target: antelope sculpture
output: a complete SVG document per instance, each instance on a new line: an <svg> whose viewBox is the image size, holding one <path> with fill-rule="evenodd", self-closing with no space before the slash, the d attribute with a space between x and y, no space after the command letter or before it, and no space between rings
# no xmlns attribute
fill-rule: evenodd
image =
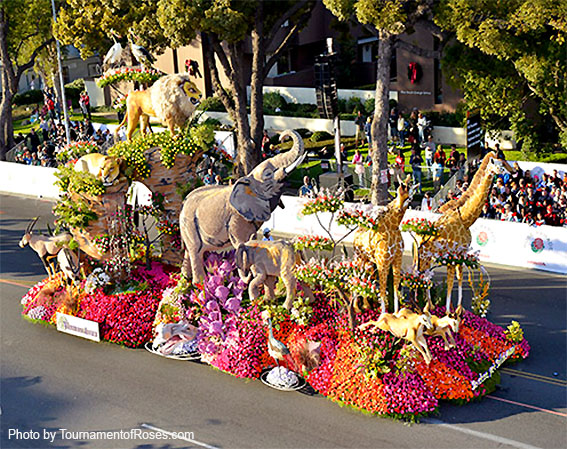
<svg viewBox="0 0 567 449"><path fill-rule="evenodd" d="M443 338L445 345L444 344L445 351L456 346L452 333L458 333L461 318L463 309L460 304L454 312L450 312L442 318L440 318L435 315L430 314L431 303L428 301L423 311L423 313L429 316L432 326L430 329L425 329L424 334L430 336L440 336ZM400 317L405 317L409 313L414 313L405 308L394 314Z"/></svg>
<svg viewBox="0 0 567 449"><path fill-rule="evenodd" d="M80 274L81 266L79 256L75 252L68 248L63 248L57 255L57 260L59 269L67 280L73 283L77 283L80 279Z"/></svg>
<svg viewBox="0 0 567 449"><path fill-rule="evenodd" d="M64 233L51 237L39 235L34 235L32 232L34 226L40 217L36 217L28 226L24 234L19 243L20 248L24 248L27 244L35 251L42 261L49 277L53 276L54 271L50 264L49 260L56 257L63 247L63 246L71 241L72 235L68 233Z"/></svg>
<svg viewBox="0 0 567 449"><path fill-rule="evenodd" d="M428 366L432 358L424 336L424 330L432 330L433 326L431 321L431 317L428 313L418 314L413 312L406 308L402 308L397 314L387 313L382 313L377 320L371 320L359 326L359 330L364 330L371 326L377 327L382 330L391 332L396 337L405 339L413 345L422 355Z"/></svg>

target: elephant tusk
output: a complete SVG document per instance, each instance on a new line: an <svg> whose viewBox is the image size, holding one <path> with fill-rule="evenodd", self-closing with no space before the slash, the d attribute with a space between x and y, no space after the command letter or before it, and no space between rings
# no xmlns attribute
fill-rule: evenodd
<svg viewBox="0 0 567 449"><path fill-rule="evenodd" d="M284 169L285 174L288 175L299 165L301 164L308 154L304 153L301 156L295 160L292 164Z"/></svg>

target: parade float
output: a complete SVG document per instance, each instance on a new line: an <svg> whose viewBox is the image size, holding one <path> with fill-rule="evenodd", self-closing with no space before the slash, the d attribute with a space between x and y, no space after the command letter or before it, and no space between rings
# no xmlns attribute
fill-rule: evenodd
<svg viewBox="0 0 567 449"><path fill-rule="evenodd" d="M258 379L285 392L307 387L339 403L372 413L411 420L435 411L442 400L463 404L488 394L499 381L497 368L507 360L521 360L529 355L529 347L517 322L504 329L487 320L489 278L469 249L470 235L467 228L476 220L493 175L504 168L492 153L486 156L468 191L460 200L446 206L437 222L402 220L414 192L408 180L400 180L396 198L383 209L345 203L340 192L322 191L304 203L302 214L315 214L328 236L298 236L292 241L258 241L253 238L278 205L286 178L306 155L301 137L294 131L284 131L281 136L293 139L292 149L268 159L231 185L199 186L195 168L205 153L214 151L211 127L194 121L179 131L181 121L172 121L169 132L144 134L146 118L128 116L130 132L140 122L142 133L112 147L106 156L93 153L91 147L71 149L75 158L58 172L63 195L54 208L59 235L52 237L35 236L30 223L20 246L30 245L44 261L49 276L30 289L22 299L24 319L50 324L64 331L133 348L145 348L157 355L183 360L197 360L236 377ZM354 233L354 256L339 255L340 242L330 230L332 224ZM185 75L169 75L180 96L200 98L195 86ZM406 271L402 270L403 232L410 232L415 240L413 264ZM474 294L471 311L462 309L462 284L465 271ZM447 290L432 280L434 270L441 265L447 268ZM191 118L198 100L185 102L184 120ZM455 274L460 285L455 307L450 295ZM324 226L323 215L331 220Z"/></svg>

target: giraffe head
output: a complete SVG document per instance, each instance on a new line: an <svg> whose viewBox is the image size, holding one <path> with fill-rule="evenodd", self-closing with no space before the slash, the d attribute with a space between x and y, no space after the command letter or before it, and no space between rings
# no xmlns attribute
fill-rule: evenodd
<svg viewBox="0 0 567 449"><path fill-rule="evenodd" d="M488 168L491 174L496 175L507 173L512 173L516 171L513 167L508 164L505 160L500 159L492 158L489 163Z"/></svg>
<svg viewBox="0 0 567 449"><path fill-rule="evenodd" d="M404 208L408 207L418 187L418 184L412 185L410 186L411 181L411 177L409 174L403 182L400 177L398 178L399 182L399 186L397 190L397 196L396 200L398 200L400 207Z"/></svg>

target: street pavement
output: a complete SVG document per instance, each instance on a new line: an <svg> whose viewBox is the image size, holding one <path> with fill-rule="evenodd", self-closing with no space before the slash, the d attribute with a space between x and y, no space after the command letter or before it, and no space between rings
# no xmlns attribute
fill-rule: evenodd
<svg viewBox="0 0 567 449"><path fill-rule="evenodd" d="M565 277L534 271L487 266L492 282L490 320L506 327L512 319L519 321L531 346L529 359L504 368L500 387L489 397L465 406L442 403L438 414L413 425L372 416L339 406L319 395L281 392L268 388L260 382L237 379L199 363L160 358L142 349L133 350L107 343L95 343L60 333L53 328L29 323L21 318L20 300L30 286L44 277L42 264L30 248L20 249L17 244L29 220L35 216L41 216L38 228L45 228L52 204L42 200L0 194L0 448L123 448L156 449L213 447L222 448L524 448L567 448L567 373L566 314L567 292ZM95 439L77 432L100 431L128 432L134 429L146 432L141 438ZM187 432L183 439L156 439L147 432L156 428L171 432ZM470 303L470 291L465 291L465 307ZM48 432L55 432L54 442L50 444Z"/></svg>

